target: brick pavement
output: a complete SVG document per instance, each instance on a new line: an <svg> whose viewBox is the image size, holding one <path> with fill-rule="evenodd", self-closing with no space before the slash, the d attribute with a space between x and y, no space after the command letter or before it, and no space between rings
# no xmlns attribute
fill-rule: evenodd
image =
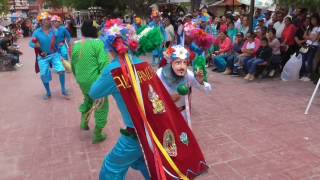
<svg viewBox="0 0 320 180"><path fill-rule="evenodd" d="M207 174L196 179L205 180L229 180L254 179L269 180L303 179L307 180L320 179L320 138L317 133L320 129L320 97L318 96L310 111L310 115L303 115L304 109L314 87L311 83L299 82L282 82L277 79L259 81L248 83L239 78L233 78L210 72L210 82L214 84L215 88L213 93L207 96L194 90L192 104L193 130L202 148L210 168ZM91 145L91 132L84 132L79 130L80 115L77 110L78 106L81 102L81 94L71 75L68 76L68 85L72 92L72 100L66 100L61 97L57 74L54 78L52 87L53 97L50 101L42 101L41 96L44 91L39 78L33 71L34 56L32 50L27 48L27 40L22 40L23 57L24 67L14 72L6 72L0 73L0 85L1 89L0 104L0 179L15 180L96 180L103 158L110 150L116 141L119 135L118 129L123 125L116 107L112 99L108 124L104 131L108 134L108 140L103 143L96 145ZM130 170L127 180L142 180L140 173ZM92 120L90 126L92 130L94 125Z"/></svg>

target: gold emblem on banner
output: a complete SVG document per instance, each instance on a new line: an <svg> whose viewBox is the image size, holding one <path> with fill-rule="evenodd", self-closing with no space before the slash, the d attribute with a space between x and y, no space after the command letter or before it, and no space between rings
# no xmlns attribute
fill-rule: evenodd
<svg viewBox="0 0 320 180"><path fill-rule="evenodd" d="M163 140L163 144L164 148L171 157L176 157L177 155L177 147L175 142L175 138L173 133L172 130L168 129L164 132Z"/></svg>
<svg viewBox="0 0 320 180"><path fill-rule="evenodd" d="M160 98L157 93L156 93L151 85L149 85L149 89L148 94L149 99L152 103L153 109L153 113L156 114L160 114L165 112L165 107L164 103Z"/></svg>

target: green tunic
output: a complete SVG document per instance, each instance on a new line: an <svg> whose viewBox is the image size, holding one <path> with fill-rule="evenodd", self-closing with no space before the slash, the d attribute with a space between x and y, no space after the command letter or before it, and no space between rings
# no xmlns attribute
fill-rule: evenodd
<svg viewBox="0 0 320 180"><path fill-rule="evenodd" d="M87 113L91 108L93 104L93 100L89 96L88 94L90 90L91 86L98 78L102 72L105 66L109 64L110 59L105 50L104 49L104 44L101 40L97 39L87 39L76 42L73 48L72 55L72 60L71 64L72 66L72 70L76 80L80 87L84 96L84 101L82 105L81 105L79 109L82 114L82 119L87 118ZM107 119L108 111L109 109L107 100L99 109L95 111L95 115L96 127L101 129L105 126Z"/></svg>

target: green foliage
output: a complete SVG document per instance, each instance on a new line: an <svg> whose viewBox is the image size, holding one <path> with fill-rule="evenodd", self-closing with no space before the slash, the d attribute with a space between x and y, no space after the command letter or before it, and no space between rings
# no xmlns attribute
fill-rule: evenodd
<svg viewBox="0 0 320 180"><path fill-rule="evenodd" d="M313 9L318 8L318 4L320 3L320 0L278 0L278 3L283 6L294 5L298 6L299 7L308 8Z"/></svg>
<svg viewBox="0 0 320 180"><path fill-rule="evenodd" d="M8 12L9 8L9 4L8 0L0 0L0 13L1 15L4 11L4 13Z"/></svg>
<svg viewBox="0 0 320 180"><path fill-rule="evenodd" d="M124 15L126 11L127 12L133 12L138 15L143 16L147 14L146 8L156 1L157 0L102 0L51 0L46 0L46 2L48 6L56 8L60 8L64 6L71 7L72 7L79 10L82 9L86 9L92 6L99 6L103 8L105 13L111 15L111 14L116 15Z"/></svg>

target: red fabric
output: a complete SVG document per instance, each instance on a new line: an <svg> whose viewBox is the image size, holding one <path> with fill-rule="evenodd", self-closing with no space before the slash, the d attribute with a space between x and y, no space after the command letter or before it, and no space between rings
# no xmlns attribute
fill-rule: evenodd
<svg viewBox="0 0 320 180"><path fill-rule="evenodd" d="M167 66L167 60L164 58L162 58L160 64L159 63L159 68L164 67L166 64Z"/></svg>
<svg viewBox="0 0 320 180"><path fill-rule="evenodd" d="M38 56L40 52L40 49L38 48L34 48L36 58L35 63L35 72L37 73L41 72L40 71L37 59L38 59Z"/></svg>
<svg viewBox="0 0 320 180"><path fill-rule="evenodd" d="M231 51L232 47L232 42L228 36L224 41L220 43L220 48L219 53L227 53Z"/></svg>
<svg viewBox="0 0 320 180"><path fill-rule="evenodd" d="M146 63L136 64L135 67L137 72L141 80L141 88L147 119L151 127L162 144L164 137L164 132L169 129L173 132L177 150L177 157L171 157L182 173L189 176L190 179L194 179L195 175L191 173L187 173L189 169L196 174L200 174L208 168L202 163L205 163L205 159L195 138L192 132L166 90L161 81L154 72L151 66ZM133 91L131 85L122 78L124 74L122 68L119 68L112 71L113 76L117 85L129 111L133 121L140 143L141 143L148 167L151 175L151 179L164 179L159 177L159 169L156 169L157 165L153 152L149 146L145 132L145 129L142 117L137 108L137 102ZM149 88L150 84L154 90L165 105L165 112L161 114L154 114L152 103L148 97ZM177 176L160 152L161 159L164 167L173 174ZM188 145L184 144L180 141L180 136L182 132L187 133L189 141ZM167 179L173 179L167 173L166 175Z"/></svg>
<svg viewBox="0 0 320 180"><path fill-rule="evenodd" d="M294 39L297 29L295 26L296 25L291 24L290 25L285 27L282 33L282 38L284 43L287 45L291 46L295 44L295 40Z"/></svg>

